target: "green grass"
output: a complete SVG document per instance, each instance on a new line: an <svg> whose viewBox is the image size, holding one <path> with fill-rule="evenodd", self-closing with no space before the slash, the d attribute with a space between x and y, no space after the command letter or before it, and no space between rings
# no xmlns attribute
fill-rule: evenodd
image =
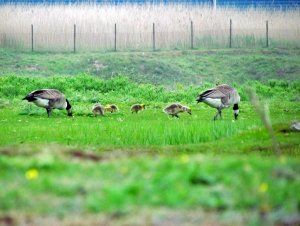
<svg viewBox="0 0 300 226"><path fill-rule="evenodd" d="M297 214L300 202L299 189L299 156L300 152L299 133L289 132L289 123L298 117L300 110L296 102L282 103L276 100L269 102L272 122L283 153L282 158L276 158L273 152L270 138L248 101L241 103L240 119L233 122L232 110L224 110L222 121L213 121L214 110L202 104L192 106L193 115L182 114L180 119L170 118L155 106L148 105L147 109L137 114L131 114L128 105L122 104L118 113L109 113L102 117L92 117L83 103L77 103L79 109L74 118L69 118L63 111L53 111L53 118L48 118L45 111L29 103L24 103L19 106L4 105L0 112L1 129L0 134L0 154L1 182L0 195L1 201L0 208L2 212L8 214L17 211L22 214L12 219L22 222L30 215L34 220L39 216L46 216L45 223L50 221L49 217L67 220L62 225L70 223L74 214L81 216L80 223L93 221L89 214L107 214L124 218L135 219L135 214L145 209L150 209L150 214L155 214L154 210L163 207L171 211L167 216L178 209L191 211L196 208L216 214L221 218L221 223L231 211L239 215L247 225L266 223L272 224ZM26 178L26 172L31 169L38 170L39 176L31 180ZM238 223L238 219L227 219L228 225ZM139 216L146 221L148 216ZM268 217L262 218L262 212ZM199 219L193 225L201 223ZM111 218L112 223L117 221Z"/></svg>
<svg viewBox="0 0 300 226"><path fill-rule="evenodd" d="M1 125L2 129L0 132L0 145L23 144L40 144L55 143L67 145L74 145L83 146L87 145L107 147L145 147L171 145L175 145L198 144L217 140L239 134L246 131L257 130L263 128L262 124L254 111L248 102L241 102L239 121L233 121L232 109L224 110L223 115L224 119L219 121L214 122L213 117L216 111L203 104L192 105L192 115L182 114L180 119L170 117L162 112L162 107L148 105L147 109L136 114L130 113L130 105L119 105L120 111L116 113L106 113L104 117L96 117L92 116L91 109L92 104L88 105L84 105L81 103L76 103L74 107L74 118L67 117L65 111L54 111L52 117L48 118L45 110L37 107L30 103L24 102L18 107L13 107L7 106L2 108L0 112ZM279 102L275 101L270 105L271 115L275 123L286 123L297 119L297 115L300 110L298 106L292 102L283 106L277 107ZM261 134L258 134L257 139L260 139ZM265 134L262 139L267 139Z"/></svg>
<svg viewBox="0 0 300 226"><path fill-rule="evenodd" d="M172 88L164 85L164 80L157 80L161 85L134 83L131 74L115 68L126 75L107 80L85 74L66 76L61 74L74 75L64 71L66 59L71 62L74 58L96 56L106 58L112 62L122 56L124 63L129 56L134 63L140 53L104 54L75 54L15 53L3 51L5 57L0 59L4 74L0 78L0 185L0 225L10 219L17 225L25 222L47 225L108 225L136 225L139 219L140 224L199 225L205 222L215 225L274 225L299 214L300 197L298 193L300 188L299 177L300 133L290 131L291 122L299 119L300 88L297 69L282 80L253 81L246 73L247 81L234 83L242 97L239 119L233 122L232 108L223 110L223 120L213 121L215 110L202 103L196 105L195 98L200 91L215 85L209 82L220 78L212 77L203 84L187 86L183 84L172 84ZM235 75L255 61L264 70L271 75L282 60L280 67L287 68L298 61L297 50L266 50L241 52L242 64L236 51L221 51L212 53L199 51L179 52L161 52L151 53L153 60L164 63L167 57L181 55L173 63L187 74L200 69L191 63L201 57L204 74L212 76L207 70L224 73L221 62L211 67L211 54L217 57L223 54L224 60L233 62L229 70ZM68 117L65 111L54 110L52 117L48 118L45 110L20 99L33 90L46 87L59 89L65 93L72 105L74 117ZM261 99L268 104L272 124L282 152L279 158L274 155L271 138L251 105L246 89L252 87ZM54 76L31 75L21 67L19 72L13 71L11 66L19 60L36 64L47 64L53 61ZM180 102L191 107L192 115L182 114L180 119L172 118L162 112L163 107L172 102ZM108 113L103 117L93 117L90 107L97 102L104 104L116 103L121 111L115 113ZM146 103L146 109L136 114L130 113L130 106L135 103ZM273 68L264 67L264 57L273 62ZM25 174L34 169L39 175L30 179ZM279 52L289 62L274 57ZM172 63L161 70L167 73ZM188 67L185 56L191 61ZM61 60L52 60L59 55ZM45 66L44 75L49 72ZM105 78L105 73L101 73L100 77ZM85 68L83 64L77 68ZM259 56L263 52L268 54Z"/></svg>
<svg viewBox="0 0 300 226"><path fill-rule="evenodd" d="M44 53L16 52L0 49L0 75L11 75L9 74L22 75L50 76L57 75L76 75L84 73L93 75L105 79L113 78L119 75L126 75L132 80L139 83L148 83L173 86L178 82L185 85L196 84L198 85L206 82L213 83L219 81L222 83L243 83L248 80L256 80L265 82L271 79L294 80L299 78L300 68L299 48L289 49L274 49L235 49L213 50L176 51L140 52L128 52L84 53Z"/></svg>
<svg viewBox="0 0 300 226"><path fill-rule="evenodd" d="M145 207L154 209L160 207L176 210L187 210L192 211L200 207L208 213L216 212L220 215L233 212L243 218L243 223L248 225L266 223L272 224L285 218L297 214L300 200L299 191L299 160L290 158L261 157L253 155L242 156L228 155L213 156L209 155L177 153L176 155L132 155L120 157L117 153L113 156L95 162L76 158L72 151L64 152L60 149L42 148L35 154L18 155L4 156L0 157L1 171L1 182L0 195L1 199L0 208L5 214L14 211L19 211L19 218L28 216L35 217L40 215L46 218L50 216L63 220L85 215L91 213L116 215L122 218L129 216L135 218ZM26 172L31 169L36 169L40 175L36 178L31 180L25 179ZM80 224L87 224L89 218L81 218ZM230 218L227 225L234 223L234 219ZM267 217L261 218L261 213L265 213ZM200 223L201 219L192 224L196 225ZM113 217L109 222L115 222Z"/></svg>
<svg viewBox="0 0 300 226"><path fill-rule="evenodd" d="M35 113L30 116L22 114L22 110L12 109L2 109L0 113L0 118L5 119L2 123L2 130L0 133L0 145L31 143L49 143L56 142L60 144L113 146L155 146L188 144L192 144L216 140L221 138L230 136L250 128L257 128L260 124L258 118L251 122L247 121L250 116L242 113L239 122L232 121L233 118L232 111L224 112L225 120L213 123L212 119L215 112L203 105L193 107L193 115L182 114L180 119L168 117L161 109L153 109L150 104L146 110L133 115L130 111L129 106L120 107L120 112L114 114L108 113L103 117L92 117L91 112L87 112L86 116L76 115L76 107L74 110L74 118L68 118L63 114L54 111L52 118L48 119L45 110L39 109L34 109ZM253 111L249 109L249 104L246 104L242 112L250 111L253 116ZM31 105L27 102L26 105Z"/></svg>

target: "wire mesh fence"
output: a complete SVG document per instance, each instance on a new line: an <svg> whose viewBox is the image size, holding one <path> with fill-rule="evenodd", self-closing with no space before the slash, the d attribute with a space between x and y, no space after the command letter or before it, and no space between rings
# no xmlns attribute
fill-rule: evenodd
<svg viewBox="0 0 300 226"><path fill-rule="evenodd" d="M185 32L179 31L161 31L157 28L151 32L124 32L124 30L112 32L94 33L84 33L80 32L74 27L72 32L64 33L48 33L34 32L36 27L32 24L33 30L29 27L27 33L0 33L0 47L5 48L23 51L55 51L59 52L92 51L116 51L138 50L145 51L171 49L179 49L220 48L247 48L276 47L300 47L300 30L294 30L273 28L266 24L258 28L240 29L242 28L235 29L233 20L230 32L230 23L228 23L228 29L202 29L193 25Z"/></svg>
<svg viewBox="0 0 300 226"><path fill-rule="evenodd" d="M62 52L81 51L112 51L135 50L147 51L151 50L205 48L257 48L269 46L274 47L300 46L300 12L297 8L290 10L274 10L262 8L253 8L245 9L221 7L215 10L210 6L186 5L107 5L84 4L80 5L6 5L0 6L0 48L7 48L25 51L58 51Z"/></svg>

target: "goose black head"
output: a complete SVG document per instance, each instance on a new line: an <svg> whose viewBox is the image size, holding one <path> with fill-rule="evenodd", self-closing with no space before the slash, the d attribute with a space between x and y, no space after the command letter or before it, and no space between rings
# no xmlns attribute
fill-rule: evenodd
<svg viewBox="0 0 300 226"><path fill-rule="evenodd" d="M72 116L72 114L71 107L72 107L67 99L66 100L67 104L66 109L68 113L68 116Z"/></svg>
<svg viewBox="0 0 300 226"><path fill-rule="evenodd" d="M238 118L239 111L239 107L238 104L235 104L233 105L234 117L236 121Z"/></svg>

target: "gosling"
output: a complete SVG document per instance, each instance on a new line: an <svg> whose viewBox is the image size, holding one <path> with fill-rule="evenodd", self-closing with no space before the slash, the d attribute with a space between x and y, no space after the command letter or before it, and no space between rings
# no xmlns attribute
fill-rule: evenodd
<svg viewBox="0 0 300 226"><path fill-rule="evenodd" d="M109 104L111 105L107 105L104 107L106 112L111 112L111 113L119 111L118 107L114 104Z"/></svg>
<svg viewBox="0 0 300 226"><path fill-rule="evenodd" d="M68 114L68 116L72 116L71 106L68 100L64 95L64 94L59 91L55 89L39 89L41 90L37 90L33 91L23 98L22 100L26 100L29 102L33 102L36 106L45 108L49 117L50 117L53 109L60 109L58 110L66 109Z"/></svg>
<svg viewBox="0 0 300 226"><path fill-rule="evenodd" d="M191 109L189 107L181 105L182 104L176 103L175 104L171 104L169 105L165 108L162 110L167 114L173 116L171 117L175 117L179 118L179 115L177 114L181 113L186 112L191 115L192 113L191 114Z"/></svg>
<svg viewBox="0 0 300 226"><path fill-rule="evenodd" d="M138 113L140 111L145 109L145 104L136 104L131 107L131 112L134 113Z"/></svg>
<svg viewBox="0 0 300 226"><path fill-rule="evenodd" d="M105 109L101 104L97 103L92 107L92 111L95 117L97 117L99 115L103 116L105 111Z"/></svg>

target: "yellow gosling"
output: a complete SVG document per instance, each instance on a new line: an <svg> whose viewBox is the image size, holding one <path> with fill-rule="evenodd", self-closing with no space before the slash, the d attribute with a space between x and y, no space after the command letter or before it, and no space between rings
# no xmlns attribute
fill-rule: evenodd
<svg viewBox="0 0 300 226"><path fill-rule="evenodd" d="M138 113L140 111L145 109L145 104L134 104L131 108L131 112L134 113Z"/></svg>
<svg viewBox="0 0 300 226"><path fill-rule="evenodd" d="M189 107L182 105L178 103L173 103L175 104L171 104L164 108L163 111L167 114L173 116L171 117L175 117L179 118L179 115L177 114L181 113L186 112L191 115L192 113L191 114L191 109Z"/></svg>
<svg viewBox="0 0 300 226"><path fill-rule="evenodd" d="M114 104L108 104L110 105L106 105L104 108L106 112L110 112L113 113L119 111L118 107Z"/></svg>

